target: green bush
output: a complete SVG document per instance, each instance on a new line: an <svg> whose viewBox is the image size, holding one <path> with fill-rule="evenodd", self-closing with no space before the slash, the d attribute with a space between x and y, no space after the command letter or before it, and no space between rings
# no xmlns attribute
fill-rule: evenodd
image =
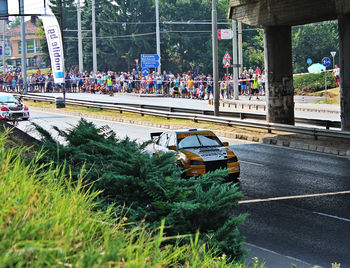
<svg viewBox="0 0 350 268"><path fill-rule="evenodd" d="M242 265L232 263L223 256L217 257L212 250L198 240L199 234L192 236L169 237L164 235L164 221L156 232L138 225L128 229L120 210L110 207L102 211L97 208L95 200L99 193L85 190L82 185L83 180L80 176L73 185L70 177L64 176L64 166L60 168L40 164L42 155L39 153L27 163L23 157L33 148L10 148L6 145L6 136L0 132L0 267L172 267L242 267ZM190 242L179 244L187 237ZM164 243L170 240L174 241L173 245Z"/></svg>
<svg viewBox="0 0 350 268"><path fill-rule="evenodd" d="M324 73L316 73L314 74L310 74L304 75L294 76L293 81L295 92L296 94L309 93L318 91L326 89L325 88L325 77ZM336 86L333 76L331 72L327 72L327 88L335 88Z"/></svg>
<svg viewBox="0 0 350 268"><path fill-rule="evenodd" d="M100 204L107 206L111 204L124 205L129 208L128 217L130 222L143 220L158 227L163 219L165 219L167 235L188 234L193 234L199 229L201 233L200 239L207 242L210 246L218 248L220 254L225 253L232 260L242 260L246 254L241 247L243 240L239 235L238 226L244 220L245 214L233 219L232 212L243 195L232 185L222 183L227 175L227 170L220 170L198 178L185 179L181 177L181 171L175 164L175 154L165 154L159 157L144 152L148 143L139 144L126 138L121 140L117 139L115 133L106 127L97 127L92 123L81 119L77 126L67 131L56 130L65 141L62 145L52 138L48 132L36 125L36 127L43 136L43 149L45 153L42 159L44 164L52 162L58 167L64 162L74 181L83 176L83 184L87 187L93 186L93 190L100 191L99 200ZM82 173L82 168L87 171Z"/></svg>

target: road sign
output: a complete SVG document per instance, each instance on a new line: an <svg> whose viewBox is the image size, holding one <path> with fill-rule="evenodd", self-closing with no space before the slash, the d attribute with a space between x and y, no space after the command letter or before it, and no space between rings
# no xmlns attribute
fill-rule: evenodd
<svg viewBox="0 0 350 268"><path fill-rule="evenodd" d="M141 71L141 74L144 76L148 76L150 72L151 71L147 68L143 68Z"/></svg>
<svg viewBox="0 0 350 268"><path fill-rule="evenodd" d="M141 67L144 68L155 68L159 67L160 64L159 59L160 59L159 55L155 54L141 54Z"/></svg>
<svg viewBox="0 0 350 268"><path fill-rule="evenodd" d="M3 51L2 46L0 46L0 55L2 55Z"/></svg>
<svg viewBox="0 0 350 268"><path fill-rule="evenodd" d="M331 62L330 58L326 57L325 56L322 60L322 64L326 67L330 66Z"/></svg>
<svg viewBox="0 0 350 268"><path fill-rule="evenodd" d="M230 61L226 61L224 64L224 68L229 68L231 66Z"/></svg>
<svg viewBox="0 0 350 268"><path fill-rule="evenodd" d="M307 64L311 65L312 63L312 59L310 58L307 59Z"/></svg>
<svg viewBox="0 0 350 268"><path fill-rule="evenodd" d="M6 46L5 47L5 51L4 51L6 56L11 56L11 51L10 47Z"/></svg>
<svg viewBox="0 0 350 268"><path fill-rule="evenodd" d="M227 51L224 56L224 57L222 58L227 60L228 58L228 60L232 59L228 51Z"/></svg>
<svg viewBox="0 0 350 268"><path fill-rule="evenodd" d="M223 39L231 39L233 38L233 34L231 29L219 29L218 32L218 39L222 40Z"/></svg>
<svg viewBox="0 0 350 268"><path fill-rule="evenodd" d="M331 52L330 52L332 57L334 58L336 54L336 53L337 52L333 51Z"/></svg>
<svg viewBox="0 0 350 268"><path fill-rule="evenodd" d="M140 66L138 64L136 67L137 72L138 71L140 71Z"/></svg>
<svg viewBox="0 0 350 268"><path fill-rule="evenodd" d="M230 64L230 59L224 59L224 57L222 63L224 66L226 62L229 62Z"/></svg>

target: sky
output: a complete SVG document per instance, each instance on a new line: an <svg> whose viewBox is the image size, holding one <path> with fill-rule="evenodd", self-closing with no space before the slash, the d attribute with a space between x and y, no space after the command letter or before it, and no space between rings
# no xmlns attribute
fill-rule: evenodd
<svg viewBox="0 0 350 268"><path fill-rule="evenodd" d="M24 12L28 14L31 13L37 14L41 14L44 13L44 0L24 0ZM9 14L16 14L19 12L18 7L18 0L8 0L8 4ZM46 0L47 2L50 0Z"/></svg>

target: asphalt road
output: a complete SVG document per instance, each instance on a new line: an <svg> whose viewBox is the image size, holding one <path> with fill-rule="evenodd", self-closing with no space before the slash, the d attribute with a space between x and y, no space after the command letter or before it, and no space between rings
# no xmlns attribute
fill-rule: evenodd
<svg viewBox="0 0 350 268"><path fill-rule="evenodd" d="M338 157L273 146L258 144L251 144L235 140L223 139L230 142L241 163L241 182L244 199L238 210L233 214L248 213L249 217L240 227L241 234L246 237L246 248L251 250L251 256L258 256L260 260L265 260L268 267L278 268L291 267L292 262L298 267L310 267L315 264L324 267L331 267L331 263L341 263L342 267L350 267L350 159L343 157ZM132 139L145 140L149 139L149 133L158 129L104 121L100 120L92 120L97 125L109 125L121 137L127 135ZM75 124L79 118L70 116L57 115L50 113L35 112L32 110L30 120L48 128L54 124L63 129ZM19 127L30 133L30 122L21 122ZM279 197L272 200L265 199ZM343 191L348 193L338 193Z"/></svg>

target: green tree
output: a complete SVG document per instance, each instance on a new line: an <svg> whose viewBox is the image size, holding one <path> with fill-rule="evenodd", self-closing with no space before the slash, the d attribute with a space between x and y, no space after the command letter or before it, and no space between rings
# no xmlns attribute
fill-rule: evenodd
<svg viewBox="0 0 350 268"><path fill-rule="evenodd" d="M207 0L196 0L190 1L182 0L172 1L160 1L160 9L161 21L165 21L184 22L184 24L163 24L161 31L164 32L161 37L162 43L162 63L164 69L176 72L182 72L193 69L195 67L199 67L200 71L204 73L212 73L212 47L211 18L212 2ZM232 51L232 43L228 40L220 40L218 53L219 63L219 68L223 73L223 68L221 68L221 60L226 51ZM225 22L229 22L226 18L229 1L224 0L217 3L218 17L218 21ZM192 24L191 21L202 21L210 24ZM230 26L219 24L219 28L230 28Z"/></svg>
<svg viewBox="0 0 350 268"><path fill-rule="evenodd" d="M339 52L338 37L338 23L335 21L329 21L320 23L300 26L293 28L293 56L294 72L298 73L301 72L307 72L307 68L308 66L306 62L308 58L312 59L314 63L321 63L322 58L326 57L330 57L330 52L333 51Z"/></svg>
<svg viewBox="0 0 350 268"><path fill-rule="evenodd" d="M9 23L8 28L11 29L19 25L20 25L21 21L21 18L19 17L15 17L15 19Z"/></svg>
<svg viewBox="0 0 350 268"><path fill-rule="evenodd" d="M245 25L241 28L243 28L243 45L242 43L243 51L243 65L247 67L251 67L254 69L258 66L263 69L264 63L264 36L263 31L262 29L258 29L254 27L246 25Z"/></svg>
<svg viewBox="0 0 350 268"><path fill-rule="evenodd" d="M96 25L97 45L98 69L105 70L125 71L135 67L134 59L139 58L141 54L154 53L155 43L155 23L154 25L155 18L153 2L151 0L139 1L122 1L98 0L96 3ZM92 66L92 46L90 37L86 37L84 44L84 64L87 70L91 70ZM91 1L85 1L83 23L85 29L91 29Z"/></svg>

